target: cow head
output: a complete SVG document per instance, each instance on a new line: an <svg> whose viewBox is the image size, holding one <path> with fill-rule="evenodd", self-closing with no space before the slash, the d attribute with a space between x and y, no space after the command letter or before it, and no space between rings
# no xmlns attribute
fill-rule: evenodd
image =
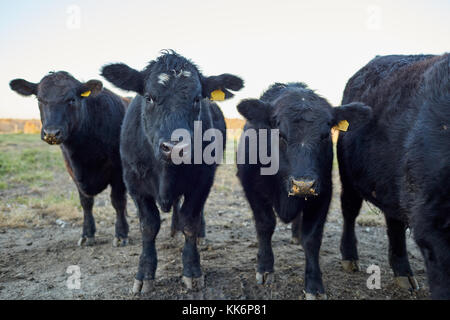
<svg viewBox="0 0 450 320"><path fill-rule="evenodd" d="M85 99L90 96L94 96L102 90L102 82L95 80L91 80L85 83L81 83L68 73L63 71L51 73L46 76L38 83L32 83L22 79L15 79L10 82L11 89L24 96L29 96L33 95L37 97L40 113L42 125L41 138L50 145L60 144L68 140L72 131L76 129L77 125L80 121L80 110Z"/></svg>
<svg viewBox="0 0 450 320"><path fill-rule="evenodd" d="M320 195L321 190L321 179L330 171L333 157L332 148L331 129L345 119L351 124L363 121L370 117L372 109L359 103L354 103L336 108L332 108L327 101L305 87L287 88L272 101L251 99L242 101L238 106L238 111L256 128L279 129L279 169L277 179L288 196L309 197Z"/></svg>
<svg viewBox="0 0 450 320"><path fill-rule="evenodd" d="M232 91L240 90L243 86L243 80L236 76L228 74L206 77L198 69L194 63L173 51L164 51L162 55L152 62L142 71L135 70L124 64L113 64L103 67L102 76L119 88L138 93L135 103L140 104L141 115L141 122L147 139L152 148L152 152L156 161L159 166L163 176L166 171L168 176L175 171L171 156L174 149L180 152L191 152L192 159L194 128L194 121L205 119L202 115L208 102L204 99L221 100L233 97ZM191 141L186 145L186 140L181 147L179 142L171 140L174 131L181 129L190 133ZM163 180L160 185L160 193L164 194L164 190L171 189Z"/></svg>
<svg viewBox="0 0 450 320"><path fill-rule="evenodd" d="M193 138L194 121L201 119L202 99L210 99L216 94L222 95L221 99L227 99L234 96L229 90L237 91L243 87L243 81L239 77L229 74L207 77L203 76L195 65L191 61L172 51L165 51L159 58L153 61L141 72L133 69L124 64L113 64L105 66L102 70L102 74L105 78L116 86L122 89L137 92L141 97L140 101L143 113L142 119L146 130L147 138L151 143L155 157L163 161L170 160L170 154L177 142L171 140L172 132L177 129L187 129Z"/></svg>

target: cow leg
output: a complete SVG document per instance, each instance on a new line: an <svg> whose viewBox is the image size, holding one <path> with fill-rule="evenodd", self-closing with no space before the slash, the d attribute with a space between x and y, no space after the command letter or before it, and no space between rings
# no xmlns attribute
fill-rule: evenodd
<svg viewBox="0 0 450 320"><path fill-rule="evenodd" d="M419 288L418 284L414 276L409 263L406 245L405 230L406 232L406 224L399 220L390 218L386 215L387 231L389 242L389 259L390 265L393 270L396 284L402 288L412 290L418 290Z"/></svg>
<svg viewBox="0 0 450 320"><path fill-rule="evenodd" d="M258 285L271 284L274 280L274 256L272 248L272 238L276 225L276 218L272 206L264 199L258 196L257 192L253 190L246 190L246 195L252 210L255 222L258 244L256 280Z"/></svg>
<svg viewBox="0 0 450 320"><path fill-rule="evenodd" d="M95 244L95 233L96 231L95 222L92 211L94 203L94 197L87 196L79 191L79 195L80 201L83 211L84 217L82 233L81 237L78 242L78 246L91 246Z"/></svg>
<svg viewBox="0 0 450 320"><path fill-rule="evenodd" d="M180 226L179 225L179 221L180 203L180 198L176 200L175 201L173 205L173 210L171 224L171 237L175 237L176 236L178 232L182 230Z"/></svg>
<svg viewBox="0 0 450 320"><path fill-rule="evenodd" d="M178 232L178 231L182 231L182 227L180 227L179 219L180 209L181 208L180 203L180 199L179 199L174 202L173 209L171 228L171 237L175 237ZM197 241L198 245L203 245L205 241L206 233L205 231L206 225L204 217L204 209L202 209L201 212L201 223L200 230Z"/></svg>
<svg viewBox="0 0 450 320"><path fill-rule="evenodd" d="M302 227L301 231L302 235L302 245L304 249L306 262L305 271L305 285L306 299L310 300L321 299L326 299L319 262L319 254L322 241L323 230L328 210L330 199L321 198L313 205L305 208L303 215Z"/></svg>
<svg viewBox="0 0 450 320"><path fill-rule="evenodd" d="M271 284L274 280L274 256L271 243L276 224L276 219L272 208L268 206L257 211L254 211L254 215L257 235L258 240L257 269L256 279L258 284Z"/></svg>
<svg viewBox="0 0 450 320"><path fill-rule="evenodd" d="M137 206L139 215L141 232L142 234L142 251L139 262L138 271L135 278L133 289L133 293L137 294L140 293L147 293L153 289L153 282L154 282L157 265L157 255L155 241L157 235L160 229L160 224L161 224L159 211L152 197L144 197L136 196L138 197L133 197Z"/></svg>
<svg viewBox="0 0 450 320"><path fill-rule="evenodd" d="M116 212L115 237L113 242L113 246L118 247L122 246L126 246L128 242L128 238L129 226L126 218L127 214L126 205L127 201L126 196L126 189L124 184L121 182L111 186L111 201L114 208Z"/></svg>
<svg viewBox="0 0 450 320"><path fill-rule="evenodd" d="M200 192L200 191L191 197L186 196L179 215L183 233L185 238L185 242L182 253L183 269L183 282L189 290L190 289L197 288L198 289L204 286L204 277L201 269L200 258L197 246L199 236L201 235L202 221L202 208L209 192Z"/></svg>
<svg viewBox="0 0 450 320"><path fill-rule="evenodd" d="M301 244L301 229L302 219L302 215L300 212L295 219L292 222L291 229L292 227L292 233L291 244L293 244L297 245Z"/></svg>
<svg viewBox="0 0 450 320"><path fill-rule="evenodd" d="M357 240L355 232L355 223L362 204L362 198L350 187L343 184L341 196L341 204L344 221L343 233L342 235L340 249L342 257L342 266L345 271L350 272L355 272L360 271L359 260L357 248Z"/></svg>

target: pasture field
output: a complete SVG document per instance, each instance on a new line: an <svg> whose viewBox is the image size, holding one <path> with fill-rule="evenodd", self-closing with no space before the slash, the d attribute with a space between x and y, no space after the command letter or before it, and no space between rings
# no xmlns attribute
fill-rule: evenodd
<svg viewBox="0 0 450 320"><path fill-rule="evenodd" d="M161 213L162 225L157 239L158 263L155 291L145 296L134 296L130 293L141 249L139 225L135 206L129 197L128 206L130 233L130 245L116 249L112 245L115 217L107 189L95 199L94 214L97 225L97 245L81 248L76 245L81 232L82 214L76 187L65 170L60 150L41 142L39 135L0 134L0 299L285 299L290 300L303 299L304 255L301 246L290 244L290 226L279 222L273 240L275 259L275 283L267 287L256 286L255 275L257 245L252 215L236 175L236 165L223 165L219 167L213 188L205 207L207 242L199 247L205 279L205 288L198 291L188 291L181 285L181 250L183 242L180 237L170 238L170 214ZM325 230L320 259L324 283L329 299L429 299L423 260L411 236L407 240L410 262L422 289L415 293L399 289L393 284L393 275L387 259L388 245L383 215L364 203L357 227L362 272L348 274L341 269L339 247L342 224L339 199L340 187L336 160L333 173L334 194ZM73 265L79 266L81 273L81 290L67 289L67 268ZM369 277L365 270L371 265L378 265L381 271L381 289L368 289L366 284Z"/></svg>

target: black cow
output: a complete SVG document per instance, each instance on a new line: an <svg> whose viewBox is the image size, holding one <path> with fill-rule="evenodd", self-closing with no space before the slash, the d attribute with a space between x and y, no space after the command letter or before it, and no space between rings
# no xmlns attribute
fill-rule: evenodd
<svg viewBox="0 0 450 320"><path fill-rule="evenodd" d="M82 234L78 245L94 245L96 228L92 210L94 202L94 196L100 193L109 185L111 186L111 202L117 213L114 246L126 245L128 237L129 228L126 219L126 190L122 175L122 170L119 152L120 127L125 113L126 105L120 97L103 88L102 82L93 79L83 84L65 71L48 73L39 83L32 83L22 79L17 79L10 82L11 89L24 96L36 95L38 102L42 124L41 139L51 145L60 145L65 162L67 170L77 187L84 214L84 220Z"/></svg>
<svg viewBox="0 0 450 320"><path fill-rule="evenodd" d="M254 215L259 246L257 258L258 263L256 277L259 284L269 283L273 280L274 262L271 240L276 224L275 211L280 219L286 223L294 221L293 236L299 238L304 249L306 258L305 277L306 299L326 298L319 265L319 254L324 226L332 194L332 180L333 146L330 132L332 128L345 120L349 121L351 131L371 117L371 108L357 103L334 108L323 98L319 96L302 83L278 84L273 85L257 100L244 100L237 106L238 110L247 120L240 143L239 151L245 150L246 161L250 159L250 139L246 133L252 129L279 130L279 146L274 146L272 152L279 152L279 171L274 175L262 175L263 163L252 164L248 161L238 164L238 175ZM266 139L263 143L267 145L271 144L268 134L257 139L258 150L261 146L261 139Z"/></svg>
<svg viewBox="0 0 450 320"><path fill-rule="evenodd" d="M123 64L114 64L103 67L102 75L117 87L138 93L126 113L121 135L121 154L124 171L124 179L130 194L134 200L139 212L143 242L143 247L133 291L145 293L151 290L157 266L157 258L155 240L160 228L160 215L156 203L167 213L173 206L172 231L182 231L185 237L185 243L182 256L183 260L183 281L189 289L203 285L203 279L197 247L197 238L205 232L202 223L202 211L213 182L217 163L207 164L202 162L175 164L173 160L174 153L192 158L202 154L194 151L192 140L196 124L203 132L209 129L219 129L223 145L221 152L225 149L226 127L222 112L216 104L209 101L209 97L214 96L225 99L234 96L229 90L240 90L243 86L243 81L238 77L228 74L217 76L205 77L191 61L173 51L165 51L160 57L153 61L141 72L135 70ZM176 129L184 129L190 136L190 140L179 142L178 137L171 137ZM205 149L206 143L201 143L200 153ZM196 121L201 121L200 127Z"/></svg>
<svg viewBox="0 0 450 320"><path fill-rule="evenodd" d="M371 121L357 130L343 134L338 142L338 156L342 186L342 209L344 217L344 226L341 247L344 268L349 271L359 270L356 236L354 226L363 199L368 200L383 211L386 219L389 242L389 259L397 285L412 290L419 288L409 264L405 239L405 231L409 225L425 259L432 298L450 298L450 193L448 187L450 179L450 54L441 56L421 55L404 56L400 55L376 57L350 79L345 89L343 103L361 101L373 107L374 116Z"/></svg>

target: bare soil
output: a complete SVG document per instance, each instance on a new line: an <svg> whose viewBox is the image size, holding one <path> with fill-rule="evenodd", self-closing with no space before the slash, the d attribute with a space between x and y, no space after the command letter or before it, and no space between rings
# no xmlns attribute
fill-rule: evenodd
<svg viewBox="0 0 450 320"><path fill-rule="evenodd" d="M131 198L128 204L130 229L130 244L126 247L116 248L112 246L115 214L110 202L108 189L97 197L94 209L97 220L97 244L93 247L77 247L81 229L81 211L78 207L79 218L56 222L55 215L50 214L40 207L26 208L40 217L40 224L26 228L0 228L0 299L275 299L290 300L303 299L304 255L301 246L290 244L290 226L279 222L273 240L276 275L274 284L264 287L256 285L255 276L257 245L252 214L235 174L235 166L222 164L217 173L215 184L206 205L207 241L200 248L201 261L205 277L205 288L194 291L187 291L181 284L181 258L182 238L170 238L170 214L162 214L162 227L157 239L158 263L155 290L146 296L133 296L130 292L133 283L141 248L141 238L136 210ZM334 170L335 187L333 200L326 225L321 252L321 266L328 299L429 299L423 260L411 236L407 237L410 261L421 289L414 293L395 287L393 280L393 275L387 260L388 245L383 216L365 205L358 221L357 231L362 272L348 274L341 269L339 247L342 224L339 199L340 187L337 170ZM55 173L55 181L35 192L45 193L58 191L73 196L76 190L67 173ZM66 283L70 275L65 272L70 265L79 265L81 272L81 290L68 290ZM381 268L381 290L371 290L367 288L366 282L370 275L365 270L373 264ZM4 192L1 201L6 201L16 193L27 192L21 188Z"/></svg>

